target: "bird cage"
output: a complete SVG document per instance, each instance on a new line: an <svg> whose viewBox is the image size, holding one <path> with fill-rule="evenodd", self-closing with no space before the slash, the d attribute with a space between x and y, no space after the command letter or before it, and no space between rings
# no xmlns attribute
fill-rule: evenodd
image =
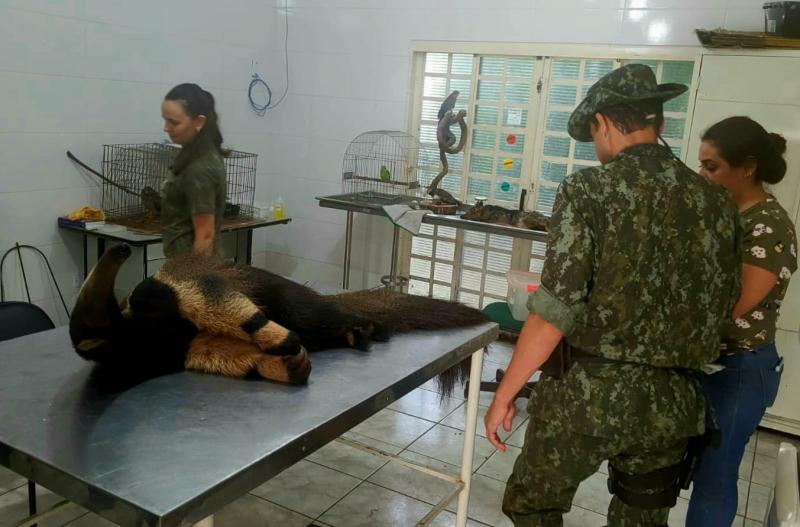
<svg viewBox="0 0 800 527"><path fill-rule="evenodd" d="M416 195L419 184L417 180L417 159L419 144L415 137L404 132L380 130L362 133L349 144L344 157L342 172L344 193L358 200L382 203L394 203Z"/></svg>
<svg viewBox="0 0 800 527"><path fill-rule="evenodd" d="M160 216L157 212L160 207L160 190L181 148L169 144L145 143L104 145L102 168L103 178L101 207L109 220L144 230L160 230ZM225 149L223 155L227 178L227 194L224 219L253 219L254 207L257 154Z"/></svg>

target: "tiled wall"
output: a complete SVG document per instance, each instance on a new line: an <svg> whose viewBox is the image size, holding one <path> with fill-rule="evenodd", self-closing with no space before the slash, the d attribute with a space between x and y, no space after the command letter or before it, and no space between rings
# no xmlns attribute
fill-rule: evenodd
<svg viewBox="0 0 800 527"><path fill-rule="evenodd" d="M345 213L319 209L313 196L339 192L342 158L348 142L361 131L376 129L406 129L411 40L465 40L677 45L695 45L694 27L722 27L757 30L762 24L761 0L287 0L25 0L0 0L0 222L0 251L18 242L39 245L54 263L59 284L71 297L81 244L56 230L55 216L85 203L97 204L93 179L76 171L63 155L68 148L96 167L103 143L161 141L159 101L175 82L197 81L216 94L226 141L236 148L259 153L258 201L267 202L281 194L294 221L291 225L256 231L254 262L298 279L335 283L340 280ZM356 217L351 286L373 285L388 268L390 231L382 220ZM250 110L245 94L253 62L277 93L283 92L284 4L290 15L290 92L282 105L259 118ZM53 292L42 266L32 257L27 267L30 282L40 282L33 295L63 324L66 318L53 307ZM7 262L4 276L10 295L21 299L20 273Z"/></svg>

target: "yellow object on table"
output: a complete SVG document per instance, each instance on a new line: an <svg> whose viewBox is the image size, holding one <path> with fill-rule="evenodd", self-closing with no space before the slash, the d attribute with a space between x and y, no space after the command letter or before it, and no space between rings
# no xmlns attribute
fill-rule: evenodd
<svg viewBox="0 0 800 527"><path fill-rule="evenodd" d="M89 221L100 221L105 220L105 213L100 209L85 205L70 212L66 216L67 219L74 221L84 220Z"/></svg>

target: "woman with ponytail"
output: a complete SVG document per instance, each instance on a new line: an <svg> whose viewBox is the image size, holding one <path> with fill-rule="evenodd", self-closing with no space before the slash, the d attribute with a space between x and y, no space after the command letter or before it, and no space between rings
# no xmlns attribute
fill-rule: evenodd
<svg viewBox="0 0 800 527"><path fill-rule="evenodd" d="M694 478L686 525L690 527L729 527L735 518L737 507L737 477L745 446L765 413L777 396L783 365L775 346L776 325L782 300L785 296L791 275L797 269L797 242L793 223L786 211L763 185L782 181L787 167L783 157L787 142L779 135L767 132L760 124L746 117L731 117L712 126L704 134L699 156L701 175L726 188L738 206L743 228L741 246L742 254L741 291L729 323L723 328L720 357L717 362L725 369L703 377L702 384L722 435L719 447L710 446L705 450Z"/></svg>
<svg viewBox="0 0 800 527"><path fill-rule="evenodd" d="M220 229L224 211L227 187L225 166L222 157L222 139L213 95L194 84L179 84L169 91L162 103L162 116L164 120L164 130L173 142L182 147L162 188L162 212L164 253L168 258L183 252L193 251L204 254L209 254L215 251L215 241Z"/></svg>

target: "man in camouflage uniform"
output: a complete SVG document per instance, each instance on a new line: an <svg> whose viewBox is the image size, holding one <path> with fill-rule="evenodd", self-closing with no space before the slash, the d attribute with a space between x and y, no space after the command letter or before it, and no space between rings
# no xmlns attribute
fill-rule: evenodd
<svg viewBox="0 0 800 527"><path fill-rule="evenodd" d="M571 368L560 379L546 377L535 385L528 407L530 420L523 447L506 488L502 510L519 526L560 526L580 482L595 473L606 459L618 485L608 511L608 526L666 526L670 500L677 492L674 475L687 448L688 439L705 431L705 403L692 372L717 358L721 323L729 319L739 289L738 226L735 206L722 189L695 174L657 142L663 123L662 103L685 92L684 85L658 85L650 67L628 64L606 75L594 85L569 119L569 134L578 141L593 141L602 166L587 168L567 177L559 188L550 225L549 242L540 288L529 298L530 315L525 323L512 360L485 419L487 437L500 451L506 448L496 434L501 423L509 431L516 393L551 354L562 338L580 354Z"/></svg>

